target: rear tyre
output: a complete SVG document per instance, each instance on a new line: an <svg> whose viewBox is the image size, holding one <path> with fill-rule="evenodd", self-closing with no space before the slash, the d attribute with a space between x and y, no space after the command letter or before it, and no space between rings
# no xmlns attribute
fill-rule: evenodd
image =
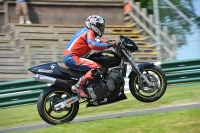
<svg viewBox="0 0 200 133"><path fill-rule="evenodd" d="M155 66L148 66L150 67L145 67L143 73L148 79L149 81L155 85L155 86L150 88L143 79L139 75L134 72L130 75L129 84L130 90L133 96L138 100L142 102L153 102L161 98L165 92L167 87L167 81L166 77L164 73L159 67Z"/></svg>
<svg viewBox="0 0 200 133"><path fill-rule="evenodd" d="M72 121L74 119L78 112L79 108L79 101L76 102L68 106L63 109L57 110L54 109L54 105L65 100L66 99L71 97L72 96L72 92L66 89L60 87L54 86L49 86L51 87L47 87L40 95L38 99L37 106L38 112L41 118L46 122L53 125Z"/></svg>

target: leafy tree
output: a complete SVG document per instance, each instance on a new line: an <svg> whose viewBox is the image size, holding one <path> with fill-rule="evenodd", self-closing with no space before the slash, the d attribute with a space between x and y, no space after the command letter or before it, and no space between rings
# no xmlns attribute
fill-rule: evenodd
<svg viewBox="0 0 200 133"><path fill-rule="evenodd" d="M158 0L160 9L159 7L160 20L162 24L162 27L167 27L169 31L169 34L177 34L179 45L180 46L185 44L186 38L185 36L188 34L192 34L191 29L191 25L186 21L174 10L163 0ZM198 17L195 13L195 11L192 2L194 1L192 0L170 0L175 6L189 18L200 27L200 17ZM148 10L148 14L153 14L153 0L134 0L137 2L141 2L142 9L143 8L147 8Z"/></svg>

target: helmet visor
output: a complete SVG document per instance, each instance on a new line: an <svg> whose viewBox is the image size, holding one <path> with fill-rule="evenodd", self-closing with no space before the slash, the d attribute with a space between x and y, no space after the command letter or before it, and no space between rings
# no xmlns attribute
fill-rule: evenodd
<svg viewBox="0 0 200 133"><path fill-rule="evenodd" d="M99 28L99 29L102 33L103 35L104 33L105 25L101 25Z"/></svg>

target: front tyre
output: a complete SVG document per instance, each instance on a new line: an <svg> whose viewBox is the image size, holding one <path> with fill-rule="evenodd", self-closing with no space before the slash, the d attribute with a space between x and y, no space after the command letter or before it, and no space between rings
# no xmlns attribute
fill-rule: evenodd
<svg viewBox="0 0 200 133"><path fill-rule="evenodd" d="M72 93L66 89L55 86L49 86L51 87L47 87L40 95L38 99L37 106L38 112L41 118L46 122L53 125L58 124L64 123L65 122L69 122L73 120L77 114L79 109L79 103L78 101L64 108L59 110L55 110L54 107L54 105L58 103L63 101L72 96Z"/></svg>
<svg viewBox="0 0 200 133"><path fill-rule="evenodd" d="M143 73L148 79L151 83L155 84L154 85L153 87L149 87L145 81L144 82L143 78L136 73L134 72L130 75L129 84L130 90L133 96L138 100L142 102L153 102L161 98L165 92L167 87L167 81L166 77L164 73L159 67L155 66L147 66L149 67L145 67Z"/></svg>

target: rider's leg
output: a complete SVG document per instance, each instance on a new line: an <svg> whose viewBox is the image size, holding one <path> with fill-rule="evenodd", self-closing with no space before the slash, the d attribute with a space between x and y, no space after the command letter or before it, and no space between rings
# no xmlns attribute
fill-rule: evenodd
<svg viewBox="0 0 200 133"><path fill-rule="evenodd" d="M77 83L73 86L72 87L72 91L75 92L82 97L88 97L86 93L84 92L83 88L87 80L91 80L95 78L95 75L93 75L93 70L100 68L99 69L103 68L97 63L90 60L84 58L80 58L76 56L70 56L65 59L64 57L65 65L71 68L78 69L76 70L88 71L85 75L81 77Z"/></svg>
<svg viewBox="0 0 200 133"><path fill-rule="evenodd" d="M88 96L87 95L83 90L83 88L86 83L86 81L89 81L94 79L96 77L94 76L93 75L92 71L96 69L91 69L91 70L87 72L84 76L81 77L77 83L73 86L72 87L72 91L78 94L79 94L79 96L87 98Z"/></svg>

